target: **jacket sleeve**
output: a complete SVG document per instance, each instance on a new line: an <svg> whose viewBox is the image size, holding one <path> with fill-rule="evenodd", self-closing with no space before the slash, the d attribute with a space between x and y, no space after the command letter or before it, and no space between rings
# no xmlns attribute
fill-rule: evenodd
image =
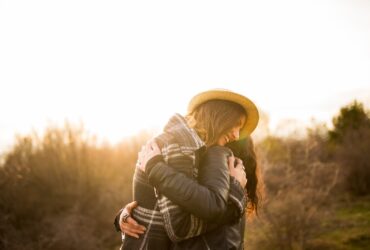
<svg viewBox="0 0 370 250"><path fill-rule="evenodd" d="M150 183L159 191L158 203L165 220L165 226L168 234L173 241L178 241L193 237L211 230L221 224L229 223L241 217L244 211L245 203L244 194L241 186L233 181L229 176L227 161L227 157L230 151L223 147L216 146L208 149L207 153L201 165L198 178L199 182L182 173L176 169L170 167L159 157L148 162L146 173L147 173ZM189 162L183 161L183 164L192 164L190 157Z"/></svg>
<svg viewBox="0 0 370 250"><path fill-rule="evenodd" d="M120 216L124 208L123 208L119 210L116 215L114 221L114 225L117 232L121 231L119 223Z"/></svg>

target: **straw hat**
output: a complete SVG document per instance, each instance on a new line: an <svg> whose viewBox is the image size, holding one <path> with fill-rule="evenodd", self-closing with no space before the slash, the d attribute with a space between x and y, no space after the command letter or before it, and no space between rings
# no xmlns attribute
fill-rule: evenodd
<svg viewBox="0 0 370 250"><path fill-rule="evenodd" d="M246 121L244 127L240 131L240 139L241 139L251 134L257 126L259 118L259 113L256 106L251 100L244 96L228 90L220 89L214 89L212 90L204 91L194 96L189 103L188 108L188 113L192 112L201 104L211 100L223 100L230 101L236 103L240 105L245 109L247 116Z"/></svg>

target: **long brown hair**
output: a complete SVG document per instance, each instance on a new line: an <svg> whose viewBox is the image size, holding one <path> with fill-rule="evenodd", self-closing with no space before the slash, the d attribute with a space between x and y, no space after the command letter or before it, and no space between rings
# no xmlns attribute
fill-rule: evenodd
<svg viewBox="0 0 370 250"><path fill-rule="evenodd" d="M194 129L207 146L213 145L217 143L218 139L240 123L242 116L246 117L247 115L243 107L236 103L230 101L222 100L210 100L200 105L191 113L186 116L189 126Z"/></svg>
<svg viewBox="0 0 370 250"><path fill-rule="evenodd" d="M245 166L245 170L247 179L247 183L246 188L248 201L247 204L247 211L248 215L252 215L254 213L258 214L259 203L261 199L262 193L262 180L260 177L260 173L256 155L254 148L254 144L252 139L249 135L249 137L233 142L226 144L226 146L232 150L235 156L239 158L243 161L243 165Z"/></svg>

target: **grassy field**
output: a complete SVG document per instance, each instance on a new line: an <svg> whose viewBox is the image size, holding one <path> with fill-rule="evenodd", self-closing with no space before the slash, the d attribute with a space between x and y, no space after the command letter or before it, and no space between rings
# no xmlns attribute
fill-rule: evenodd
<svg viewBox="0 0 370 250"><path fill-rule="evenodd" d="M370 197L364 197L362 198L353 199L350 201L340 201L334 205L332 216L324 220L323 221L323 233L313 241L313 245L318 246L314 249L327 249L350 250L370 249Z"/></svg>
<svg viewBox="0 0 370 250"><path fill-rule="evenodd" d="M370 249L370 197L354 198L334 201L326 211L320 211L320 219L315 226L315 230L306 237L306 243L303 245L299 243L299 240L293 240L291 244L278 244L282 242L271 241L266 233L266 224L263 220L263 216L252 220L248 224L245 236L245 249L250 250L278 249L285 250L366 250ZM263 207L261 211L263 214Z"/></svg>

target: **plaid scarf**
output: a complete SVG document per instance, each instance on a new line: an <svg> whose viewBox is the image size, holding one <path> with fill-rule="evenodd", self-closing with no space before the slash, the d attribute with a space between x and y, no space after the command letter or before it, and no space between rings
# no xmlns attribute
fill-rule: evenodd
<svg viewBox="0 0 370 250"><path fill-rule="evenodd" d="M146 174L136 168L134 176L134 200L138 201L139 206L133 210L133 218L140 224L144 225L147 229L145 233L138 239L126 236L123 247L125 249L170 249L172 246L172 242L178 242L201 234L206 231L206 223L202 220L187 212L163 195L159 193L150 185ZM162 155L165 162L170 167L174 168L178 171L183 173L187 176L196 180L198 171L197 166L200 158L197 152L204 146L204 142L200 138L195 131L188 126L183 116L175 114L169 121L165 127L163 133L156 137L155 139L161 149Z"/></svg>

